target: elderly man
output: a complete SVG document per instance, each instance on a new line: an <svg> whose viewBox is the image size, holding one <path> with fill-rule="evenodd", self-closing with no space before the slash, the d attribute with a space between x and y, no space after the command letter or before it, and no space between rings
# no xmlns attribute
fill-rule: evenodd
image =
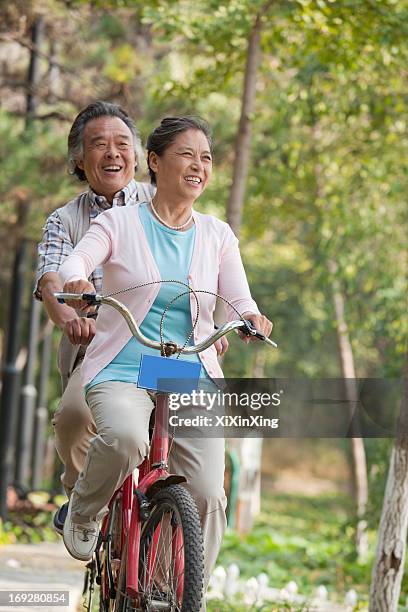
<svg viewBox="0 0 408 612"><path fill-rule="evenodd" d="M86 345L90 343L95 333L95 318L79 316L72 308L58 303L52 293L63 290L58 275L60 266L88 229L91 220L104 211L114 206L126 206L150 199L154 193L153 185L134 181L134 174L142 148L134 123L125 111L116 105L105 102L95 102L83 109L73 122L68 139L68 154L70 173L77 176L79 180L88 183L88 189L50 215L46 222L43 237L38 249L39 258L35 296L43 301L50 318L63 332L58 355L58 364L62 379L63 393L59 406L53 418L56 448L65 468L61 478L65 491L69 495L83 466L91 438L96 434L95 426L80 383L79 371ZM62 533L67 507L65 503L54 516L54 526L58 532ZM102 274L97 269L90 279L98 292L102 290Z"/></svg>
<svg viewBox="0 0 408 612"><path fill-rule="evenodd" d="M53 422L57 452L65 467L61 480L66 492L69 496L83 467L91 439L96 435L96 429L80 381L80 368L86 348L95 335L95 315L84 317L68 306L59 304L52 294L63 289L58 274L59 268L88 229L91 220L104 211L116 206L127 206L151 199L155 192L155 186L134 181L134 173L142 150L140 140L133 121L124 110L113 104L100 101L91 104L81 111L72 124L68 139L68 154L70 173L77 176L79 180L88 183L88 189L50 215L45 225L43 238L38 248L39 258L35 296L44 302L48 315L63 333L58 351L58 365L62 380L63 394L58 408L54 415ZM68 506L67 502L57 512L54 518L54 528L62 534ZM99 293L102 288L102 271L97 269L89 279ZM224 339L216 344L217 352L221 355L227 350L228 342Z"/></svg>

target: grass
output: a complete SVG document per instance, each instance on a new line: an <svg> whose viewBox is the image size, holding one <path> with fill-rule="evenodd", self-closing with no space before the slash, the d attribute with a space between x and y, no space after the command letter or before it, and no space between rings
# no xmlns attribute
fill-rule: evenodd
<svg viewBox="0 0 408 612"><path fill-rule="evenodd" d="M218 563L226 567L232 563L237 563L241 571L241 578L246 579L264 572L269 575L269 585L275 588L282 588L291 580L295 580L302 595L312 595L317 585L324 585L328 589L330 599L342 601L346 592L353 587L359 594L359 598L363 601L367 599L375 540L375 533L369 533L370 553L364 564L358 561L354 548L354 527L350 519L352 513L349 498L339 495L327 495L314 498L292 495L268 495L263 498L262 511L251 533L242 537L233 531L228 531L224 540ZM239 612L248 608L223 608L220 601L209 604L209 612L222 612L226 610ZM279 610L286 609L280 605Z"/></svg>

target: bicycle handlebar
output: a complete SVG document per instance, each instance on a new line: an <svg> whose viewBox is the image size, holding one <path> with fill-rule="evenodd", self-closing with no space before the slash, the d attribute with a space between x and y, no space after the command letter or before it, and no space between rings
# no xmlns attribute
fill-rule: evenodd
<svg viewBox="0 0 408 612"><path fill-rule="evenodd" d="M124 317L133 336L139 340L144 345L154 349L161 350L162 346L160 342L149 339L141 332L133 316L126 306L114 298L110 297L105 297L98 294L83 293L79 294L73 293L56 292L54 295L59 303L63 303L67 300L85 301L90 305L108 305L114 308ZM249 320L237 320L226 323L220 327L212 334L207 339L196 345L184 347L180 352L184 354L194 354L202 352L209 347L219 339L235 329L240 329L246 336L254 336L277 349L278 345L256 329ZM181 347L177 347L175 352L179 352Z"/></svg>

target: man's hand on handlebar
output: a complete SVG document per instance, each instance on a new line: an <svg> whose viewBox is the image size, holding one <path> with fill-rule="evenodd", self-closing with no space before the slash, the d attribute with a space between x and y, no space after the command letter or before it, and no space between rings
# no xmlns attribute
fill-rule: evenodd
<svg viewBox="0 0 408 612"><path fill-rule="evenodd" d="M89 281L80 279L80 280L71 281L66 283L63 288L63 292L68 293L90 293L94 294L96 292L94 286ZM78 300L66 300L65 303L75 309L80 311L85 314L93 313L95 310L94 306L90 306L86 301Z"/></svg>
<svg viewBox="0 0 408 612"><path fill-rule="evenodd" d="M244 319L246 319L250 321L256 329L267 337L272 333L273 323L263 315L261 315L249 312L246 312L242 315ZM242 340L247 344L251 342L259 340L254 336L250 336L246 335L239 329L238 333Z"/></svg>
<svg viewBox="0 0 408 612"><path fill-rule="evenodd" d="M65 323L63 331L67 336L70 342L75 345L88 345L92 340L95 335L96 329L96 323L94 319L90 318L79 317L70 320Z"/></svg>

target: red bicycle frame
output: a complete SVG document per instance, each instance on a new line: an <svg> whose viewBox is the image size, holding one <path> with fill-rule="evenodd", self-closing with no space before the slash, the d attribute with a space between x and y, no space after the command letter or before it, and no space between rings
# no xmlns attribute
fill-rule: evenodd
<svg viewBox="0 0 408 612"><path fill-rule="evenodd" d="M139 501L135 490L148 497L166 485L186 482L186 477L168 473L168 460L169 444L168 429L169 413L168 394L158 393L156 397L155 420L149 455L139 467L139 474L137 482L134 475L130 474L112 498L109 505L111 507L117 495L122 493L122 549L127 538L128 544L127 552L126 593L132 599L138 598L139 590L139 563L140 541L142 522L140 516ZM175 556L175 576L181 576L177 586L177 593L180 598L183 590L184 556L180 554L181 542L180 526L173 526L172 552ZM150 566L154 569L157 543L160 533L157 529L152 540L151 559ZM101 534L105 537L108 524L108 515L104 521Z"/></svg>

